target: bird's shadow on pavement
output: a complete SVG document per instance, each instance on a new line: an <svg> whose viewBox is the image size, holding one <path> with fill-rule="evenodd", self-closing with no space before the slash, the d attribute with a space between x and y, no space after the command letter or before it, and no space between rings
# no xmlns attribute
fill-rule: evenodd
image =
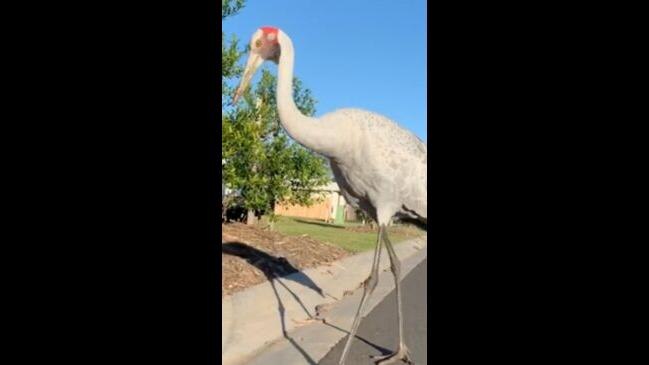
<svg viewBox="0 0 649 365"><path fill-rule="evenodd" d="M322 289L315 284L309 277L297 269L292 265L283 257L276 257L241 242L228 242L222 244L222 253L235 256L241 257L264 273L270 284L275 294L278 304L278 311L280 316L283 336L302 354L307 362L312 365L318 365L306 352L286 331L285 316L285 308L276 287L276 283L282 285L286 290L293 297L306 313L309 319L314 318L304 304L297 295L280 280L280 278L287 279L297 282L317 292L324 297Z"/></svg>

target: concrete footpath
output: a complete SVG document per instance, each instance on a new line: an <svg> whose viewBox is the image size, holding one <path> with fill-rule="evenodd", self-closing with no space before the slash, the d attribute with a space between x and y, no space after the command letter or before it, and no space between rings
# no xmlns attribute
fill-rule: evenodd
<svg viewBox="0 0 649 365"><path fill-rule="evenodd" d="M252 287L222 300L222 364L227 365L260 364L315 364L346 335L358 305L362 291L359 287L369 274L373 252L369 251L323 266L310 269ZM425 259L427 254L426 237L395 244L395 250L402 264L402 277ZM366 314L394 289L393 277L389 269L389 258L384 248L381 258L379 283L367 305ZM313 318L325 318L324 323ZM322 289L323 295L318 292L318 288Z"/></svg>

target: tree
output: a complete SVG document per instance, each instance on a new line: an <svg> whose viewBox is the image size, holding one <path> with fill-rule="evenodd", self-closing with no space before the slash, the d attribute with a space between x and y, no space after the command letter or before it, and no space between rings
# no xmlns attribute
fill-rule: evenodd
<svg viewBox="0 0 649 365"><path fill-rule="evenodd" d="M236 14L237 13L243 8L245 4L245 0L222 0L222 20L225 20L226 18Z"/></svg>
<svg viewBox="0 0 649 365"><path fill-rule="evenodd" d="M263 68L261 80L243 94L243 102L236 106L229 105L237 76L241 74L242 70L238 63L245 52L239 51L237 39L233 36L228 43L223 33L222 38L222 85L223 89L222 100L223 117L222 122L222 151L224 160L223 173L224 182L231 188L239 192L242 198L242 203L249 212L249 218L253 217L252 212L264 212L272 214L277 203L283 201L293 204L310 205L318 198L313 193L314 188L321 186L330 181L326 160L291 140L280 126L275 97L276 79L271 73ZM297 107L306 115L314 115L316 102L310 91L296 78L294 82L294 95ZM243 7L243 1L223 1L223 18L236 13Z"/></svg>
<svg viewBox="0 0 649 365"><path fill-rule="evenodd" d="M237 64L243 53L238 48L238 39L233 35L227 40L224 32L222 32L222 108L229 102L228 98L232 93L232 89L228 82L234 78L242 72L242 68ZM243 8L245 4L243 0L222 0L222 20L224 20L228 17L235 15Z"/></svg>
<svg viewBox="0 0 649 365"><path fill-rule="evenodd" d="M316 155L290 139L279 125L275 99L275 90L276 80L267 70L263 70L261 80L255 88L244 95L244 105L225 114L223 122L222 145L223 157L227 161L222 172L227 184L240 192L247 210L259 212L273 212L276 204L282 200L292 204L310 205L319 197L313 195L314 188L324 185L329 181L328 169L325 159ZM315 102L309 90L304 88L299 80L294 80L296 105L304 113L311 116L315 111Z"/></svg>
<svg viewBox="0 0 649 365"><path fill-rule="evenodd" d="M241 72L241 68L237 63L241 56L241 53L238 48L238 39L233 35L228 42L224 32L222 32L222 83L222 108L226 107L226 103L229 102L228 97L233 93L228 81ZM222 0L222 21L231 16L239 12L244 6L244 0ZM222 196L222 219L227 209L232 203L233 199L228 196ZM222 180L222 185L226 182ZM223 164L226 162L223 159Z"/></svg>

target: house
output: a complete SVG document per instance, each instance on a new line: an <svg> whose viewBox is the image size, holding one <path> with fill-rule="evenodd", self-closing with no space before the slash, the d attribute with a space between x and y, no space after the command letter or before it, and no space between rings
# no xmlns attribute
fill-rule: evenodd
<svg viewBox="0 0 649 365"><path fill-rule="evenodd" d="M333 182L314 191L318 193L324 193L324 199L310 206L305 206L282 204L276 204L274 213L278 215L315 219L341 224L345 222L346 210L347 202L341 194L338 185Z"/></svg>

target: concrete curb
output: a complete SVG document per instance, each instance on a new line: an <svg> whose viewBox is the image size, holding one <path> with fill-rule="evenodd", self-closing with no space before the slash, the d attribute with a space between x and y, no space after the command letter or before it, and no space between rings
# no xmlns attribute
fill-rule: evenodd
<svg viewBox="0 0 649 365"><path fill-rule="evenodd" d="M252 287L222 300L222 364L227 365L258 364L309 364L320 359L346 334L355 313L362 290L356 290L369 274L373 253L371 251L348 257L332 264L310 269ZM395 250L402 263L402 275L404 276L427 256L426 237L395 244ZM379 283L368 304L367 313L383 299L395 286L389 270L389 261L384 251L381 258ZM337 303L323 316L331 326L316 321L307 321L310 316L315 316L315 306ZM322 296L307 285L320 287L326 295ZM344 291L355 291L353 295L344 297ZM288 339L284 337L283 329L288 335Z"/></svg>

